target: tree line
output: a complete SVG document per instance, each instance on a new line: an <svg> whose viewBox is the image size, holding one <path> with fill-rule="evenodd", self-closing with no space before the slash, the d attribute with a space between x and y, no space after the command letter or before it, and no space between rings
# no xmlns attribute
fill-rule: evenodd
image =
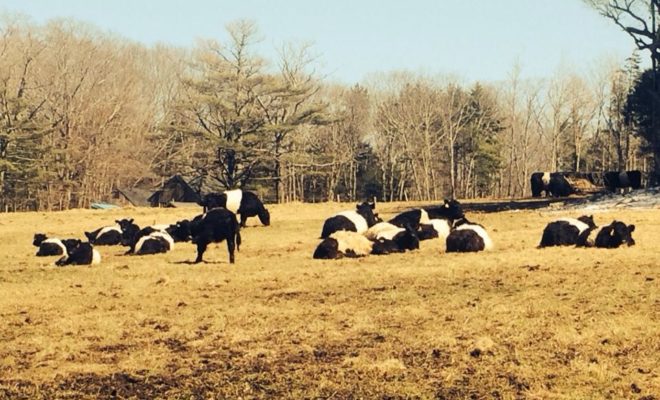
<svg viewBox="0 0 660 400"><path fill-rule="evenodd" d="M173 174L199 177L227 188L253 189L270 202L377 199L387 201L410 200L437 200L443 198L519 197L529 195L529 175L536 170L594 171L636 169L655 171L653 139L642 132L648 124L638 111L648 104L639 89L649 78L640 69L640 56L636 54L618 64L604 63L585 76L565 69L546 79L523 79L519 66L513 66L506 81L466 83L451 77L402 72L381 73L351 87L335 83L319 75L314 50L306 44L282 44L275 59L267 59L258 51L261 35L253 22L239 21L227 25L227 41L203 40L191 49L159 45L147 47L72 20L54 20L39 26L15 17L5 17L0 26L0 210L57 210L87 206L94 201L109 201L116 188L154 187Z"/></svg>

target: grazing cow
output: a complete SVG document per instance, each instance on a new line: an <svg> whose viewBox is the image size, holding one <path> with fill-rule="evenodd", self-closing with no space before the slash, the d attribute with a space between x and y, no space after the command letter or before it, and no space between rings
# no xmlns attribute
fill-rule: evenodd
<svg viewBox="0 0 660 400"><path fill-rule="evenodd" d="M441 206L429 207L422 209L415 209L403 212L392 218L389 222L394 225L401 227L408 226L417 231L420 224L429 224L431 219L441 219L448 220L450 224L455 220L462 218L464 215L460 203L454 199L450 200L445 199L443 204Z"/></svg>
<svg viewBox="0 0 660 400"><path fill-rule="evenodd" d="M122 234L123 236L122 228L118 225L109 226L103 227L91 232L84 232L85 235L90 243L94 245L118 245L122 243Z"/></svg>
<svg viewBox="0 0 660 400"><path fill-rule="evenodd" d="M331 233L328 238L324 238L314 251L313 259L337 259L345 257L362 257L372 253L374 243L363 235L352 231L341 230Z"/></svg>
<svg viewBox="0 0 660 400"><path fill-rule="evenodd" d="M532 197L540 197L542 192L545 192L546 197L550 195L549 189L550 177L550 172L536 172L531 174L531 187Z"/></svg>
<svg viewBox="0 0 660 400"><path fill-rule="evenodd" d="M544 229L539 247L560 246L571 245L590 246L590 233L597 227L594 222L593 217L584 215L576 219L572 218L562 218L548 224Z"/></svg>
<svg viewBox="0 0 660 400"><path fill-rule="evenodd" d="M623 189L625 193L630 189L641 189L641 172L637 170L633 170L631 171L610 171L604 173L604 184L611 192L615 192L619 189Z"/></svg>
<svg viewBox="0 0 660 400"><path fill-rule="evenodd" d="M223 207L236 214L240 214L240 221L241 227L246 227L247 218L257 216L264 226L270 226L270 216L269 212L264 206L260 199L252 192L237 189L225 191L224 193L210 193L204 196L200 203L204 208L204 212L214 208Z"/></svg>
<svg viewBox="0 0 660 400"><path fill-rule="evenodd" d="M599 231L595 241L595 246L601 248L617 248L625 243L629 246L635 245L635 241L632 237L632 233L635 229L635 225L626 225L625 223L615 220L609 225L605 226Z"/></svg>
<svg viewBox="0 0 660 400"><path fill-rule="evenodd" d="M451 231L447 237L446 242L446 252L476 252L486 250L490 250L494 247L493 243L488 234L482 225L470 222L466 218L462 218L454 224L454 230Z"/></svg>
<svg viewBox="0 0 660 400"><path fill-rule="evenodd" d="M78 243L79 239L68 239L48 238L45 234L39 233L35 233L33 240L33 245L39 248L35 256L39 256L68 255L68 249L76 247Z"/></svg>
<svg viewBox="0 0 660 400"><path fill-rule="evenodd" d="M134 247L134 254L141 255L164 253L174 249L174 240L167 232L159 231L154 231L149 234L140 237Z"/></svg>
<svg viewBox="0 0 660 400"><path fill-rule="evenodd" d="M325 220L322 230L321 237L323 239L327 238L335 232L342 230L356 232L361 234L367 231L369 227L370 227L377 223L377 218L373 211L375 207L375 203L369 202L364 202L356 206L356 211L345 211L338 213L331 217Z"/></svg>
<svg viewBox="0 0 660 400"><path fill-rule="evenodd" d="M228 210L223 208L216 208L194 218L190 223L190 231L193 244L197 244L197 255L195 263L203 262L203 255L208 245L213 242L218 243L226 239L229 255L229 262L234 264L234 249L239 250L241 242L240 229L240 225L235 214Z"/></svg>
<svg viewBox="0 0 660 400"><path fill-rule="evenodd" d="M76 265L83 265L96 264L100 263L101 259L100 253L88 242L82 242L78 239L77 245L69 250L67 255L59 259L56 263L57 266Z"/></svg>

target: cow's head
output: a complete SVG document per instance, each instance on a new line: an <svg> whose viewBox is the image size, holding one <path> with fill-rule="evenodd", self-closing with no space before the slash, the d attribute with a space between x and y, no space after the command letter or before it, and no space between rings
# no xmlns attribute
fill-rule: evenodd
<svg viewBox="0 0 660 400"><path fill-rule="evenodd" d="M124 219L115 221L120 227L122 233L121 244L124 246L131 246L136 233L140 231L140 227L132 222L135 221L131 218L129 219Z"/></svg>
<svg viewBox="0 0 660 400"><path fill-rule="evenodd" d="M383 239L385 238L380 238L373 243L372 248L371 254L378 255L386 255L392 253L399 252L398 248L395 242L391 240Z"/></svg>
<svg viewBox="0 0 660 400"><path fill-rule="evenodd" d="M120 227L122 231L124 231L133 224L134 219L130 218L131 219L127 219L115 220L115 224L116 222Z"/></svg>
<svg viewBox="0 0 660 400"><path fill-rule="evenodd" d="M356 212L362 216L366 221L369 227L373 226L377 221L373 211L376 203L370 202L363 202L363 203L356 205Z"/></svg>
<svg viewBox="0 0 660 400"><path fill-rule="evenodd" d="M268 210L264 207L258 212L258 217L261 223L265 226L269 226L270 224L270 214Z"/></svg>
<svg viewBox="0 0 660 400"><path fill-rule="evenodd" d="M597 228L597 226L595 223L592 215L586 216L588 215L584 215L577 218L580 221L588 225L589 228Z"/></svg>
<svg viewBox="0 0 660 400"><path fill-rule="evenodd" d="M38 247L41 243L47 239L47 236L44 234L40 233L36 233L34 236L33 241L33 245Z"/></svg>
<svg viewBox="0 0 660 400"><path fill-rule="evenodd" d="M165 231L172 237L175 242L182 242L190 240L191 236L191 221L185 219L169 226Z"/></svg>
<svg viewBox="0 0 660 400"><path fill-rule="evenodd" d="M77 248L81 245L82 241L78 239L63 239L62 242L67 250L67 254L71 254L73 250Z"/></svg>

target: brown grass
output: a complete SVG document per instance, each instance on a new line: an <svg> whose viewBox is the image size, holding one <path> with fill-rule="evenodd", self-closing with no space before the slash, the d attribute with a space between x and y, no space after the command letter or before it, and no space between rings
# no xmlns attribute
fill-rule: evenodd
<svg viewBox="0 0 660 400"><path fill-rule="evenodd" d="M169 254L153 256L124 256L122 247L101 247L101 266L54 268L55 258L37 258L30 241L37 230L60 237L82 236L82 232L131 215L139 224L166 223L197 214L197 209L134 209L4 214L0 218L0 398L393 398L528 398L533 399L660 398L660 244L660 210L628 210L595 214L597 223L606 224L616 217L637 226L635 247L613 250L562 248L536 249L544 225L555 216L579 214L544 211L468 215L488 227L497 249L481 254L444 254L438 240L423 242L420 250L406 254L327 261L311 260L324 217L351 205L331 203L322 205L296 204L270 206L273 226L264 228L254 218L242 232L243 242L235 265L229 265L225 243L210 246L206 254L207 264L189 265L196 253L193 244L181 244ZM405 204L379 204L381 216L388 217Z"/></svg>

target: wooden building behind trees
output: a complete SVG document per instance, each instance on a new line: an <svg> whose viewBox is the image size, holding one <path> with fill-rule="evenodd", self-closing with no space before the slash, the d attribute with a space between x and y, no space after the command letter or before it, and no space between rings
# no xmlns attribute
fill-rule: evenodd
<svg viewBox="0 0 660 400"><path fill-rule="evenodd" d="M383 201L528 196L530 172L541 170L597 171L638 169L648 172L655 168L649 122L633 112L647 104L638 85L649 80L639 69L639 57L634 55L619 66L603 65L596 80L565 70L546 80L522 79L519 67L513 66L507 82L465 84L454 79L403 72L382 73L359 85L345 86L326 81L315 72L316 60L312 47L285 43L279 50L279 59L267 60L256 51L259 34L254 23L241 20L227 26L227 41L206 40L190 50L163 46L146 47L69 20L52 21L42 26L8 17L0 23L0 210L57 210L88 206L93 201L112 201L113 192L157 184L176 174L203 177L219 187L256 190L268 202L354 200L376 197Z"/></svg>

